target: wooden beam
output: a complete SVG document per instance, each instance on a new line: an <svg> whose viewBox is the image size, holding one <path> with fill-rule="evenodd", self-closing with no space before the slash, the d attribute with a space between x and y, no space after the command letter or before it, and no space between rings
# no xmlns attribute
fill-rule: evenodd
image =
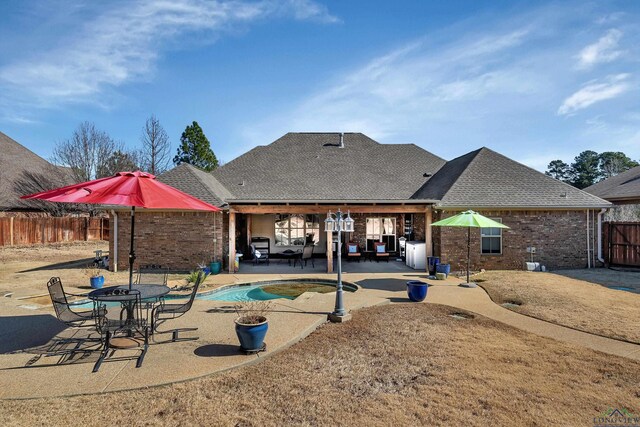
<svg viewBox="0 0 640 427"><path fill-rule="evenodd" d="M327 247L326 251L327 263L327 273L332 273L333 271L333 252L332 250L333 244L332 238L333 240L333 232L329 231L327 233L327 241L326 243ZM328 219L329 215L327 212L327 217Z"/></svg>
<svg viewBox="0 0 640 427"><path fill-rule="evenodd" d="M251 242L251 238L252 232L251 234L252 220L252 216L253 215L250 214L246 215L246 226L247 230L246 234L247 240L247 248L250 248Z"/></svg>
<svg viewBox="0 0 640 427"><path fill-rule="evenodd" d="M432 221L432 209L428 209L425 213L425 249L426 257L433 256L433 248L432 227L431 228ZM428 271L428 263L429 262L425 261L426 270Z"/></svg>
<svg viewBox="0 0 640 427"><path fill-rule="evenodd" d="M13 246L14 244L14 218L12 215L10 218L10 246Z"/></svg>
<svg viewBox="0 0 640 427"><path fill-rule="evenodd" d="M388 205L381 204L375 205L313 205L261 205L231 205L233 211L246 214L268 214L279 213L302 214L310 214L314 213L323 214L329 211L336 211L341 208L344 212L346 206L351 213L423 213L430 208L426 205L422 204L418 205L402 205L398 204Z"/></svg>
<svg viewBox="0 0 640 427"><path fill-rule="evenodd" d="M231 211L230 210L229 217L229 264L228 262L229 268L229 273L235 273L235 267L236 249L235 245L236 223L236 216L235 212Z"/></svg>

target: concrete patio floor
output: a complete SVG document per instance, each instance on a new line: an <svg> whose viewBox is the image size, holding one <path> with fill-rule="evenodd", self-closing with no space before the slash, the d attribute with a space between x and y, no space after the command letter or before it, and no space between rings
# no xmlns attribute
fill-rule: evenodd
<svg viewBox="0 0 640 427"><path fill-rule="evenodd" d="M42 356L42 346L53 338L68 335L71 331L67 330L54 317L50 308L31 310L20 307L18 301L0 299L0 308L4 316L0 320L0 366L0 398L33 398L96 393L152 386L190 379L230 369L259 360L284 349L303 338L325 322L328 314L333 308L335 293L323 294L307 293L295 300L276 300L269 315L270 326L266 341L268 345L267 352L251 356L239 355L233 324L235 315L229 302L196 301L190 313L172 323L170 327L197 326L200 339L195 341L152 345L141 368L135 369L135 360L126 360L105 362L97 374L90 373L97 355L89 353L85 358L69 361ZM532 333L623 357L640 360L640 346L597 336L567 328L516 313L495 304L481 288L469 289L459 287L460 279L450 278L445 281L431 281L426 302L451 306L453 312L460 309L479 314ZM358 284L364 288L354 293L346 293L345 304L349 310L381 304L408 302L405 284L407 280L425 279L427 274L411 271L398 273L344 273L344 280ZM284 278L335 278L334 274L319 273L281 274L276 273L256 275L243 270L242 274L224 274L211 278L217 284L237 283ZM126 351L117 351L115 357L128 355Z"/></svg>

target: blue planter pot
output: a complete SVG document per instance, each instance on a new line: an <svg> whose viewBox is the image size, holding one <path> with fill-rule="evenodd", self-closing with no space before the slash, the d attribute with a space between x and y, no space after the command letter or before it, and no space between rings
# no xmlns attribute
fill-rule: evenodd
<svg viewBox="0 0 640 427"><path fill-rule="evenodd" d="M220 273L221 269L221 262L211 262L210 265L210 270L211 274L215 275Z"/></svg>
<svg viewBox="0 0 640 427"><path fill-rule="evenodd" d="M437 265L436 266L436 272L439 273L444 273L448 278L448 276L450 273L450 264L439 264Z"/></svg>
<svg viewBox="0 0 640 427"><path fill-rule="evenodd" d="M407 284L407 291L409 299L414 302L419 302L424 301L427 295L428 284L424 282L418 281L409 281L405 284Z"/></svg>
<svg viewBox="0 0 640 427"><path fill-rule="evenodd" d="M104 283L104 276L98 276L96 277L91 277L90 280L90 286L94 289L99 289L103 287Z"/></svg>
<svg viewBox="0 0 640 427"><path fill-rule="evenodd" d="M433 256L431 257L427 257L428 265L428 271L430 275L431 275L435 274L436 270L436 266L440 264L440 258L438 257Z"/></svg>
<svg viewBox="0 0 640 427"><path fill-rule="evenodd" d="M262 323L256 324L249 324L241 323L242 318L240 318L235 321L236 325L235 327L236 333L240 342L241 350L247 352L256 352L262 349L264 341L268 328L268 321L265 317Z"/></svg>

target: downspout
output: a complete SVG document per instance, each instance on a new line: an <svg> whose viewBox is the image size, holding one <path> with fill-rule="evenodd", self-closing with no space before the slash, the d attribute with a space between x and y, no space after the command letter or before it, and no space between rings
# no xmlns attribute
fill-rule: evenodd
<svg viewBox="0 0 640 427"><path fill-rule="evenodd" d="M587 239L587 258L588 264L587 268L590 269L591 267L591 259L592 253L591 255L590 240L590 225L591 227L590 220L589 209L587 209L586 212L586 223L587 227L586 231Z"/></svg>
<svg viewBox="0 0 640 427"><path fill-rule="evenodd" d="M113 210L111 210L111 212L114 218L114 228L113 232L114 236L114 253L112 257L113 272L117 272L118 270L117 259L118 261L118 217L117 213Z"/></svg>
<svg viewBox="0 0 640 427"><path fill-rule="evenodd" d="M607 211L607 208L602 208L597 217L598 218L597 227L597 244L598 246L597 259L604 264L604 260L602 252L602 218L603 214Z"/></svg>

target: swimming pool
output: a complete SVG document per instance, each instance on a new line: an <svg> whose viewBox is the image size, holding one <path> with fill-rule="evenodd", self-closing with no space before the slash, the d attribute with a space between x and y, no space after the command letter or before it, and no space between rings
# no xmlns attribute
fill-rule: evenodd
<svg viewBox="0 0 640 427"><path fill-rule="evenodd" d="M209 291L199 293L196 298L202 300L237 302L262 301L283 298L292 300L296 298L301 294L305 292L315 292L326 293L335 291L336 281L332 280L304 279L291 279L287 280L264 281L225 286L221 288ZM90 300L83 300L72 304L75 309L90 309L94 306ZM352 283L347 282L343 282L343 289L347 292L354 292L358 290L358 286ZM187 296L179 296L167 295L164 300L184 300ZM107 303L107 306L112 305L117 306L119 303Z"/></svg>

